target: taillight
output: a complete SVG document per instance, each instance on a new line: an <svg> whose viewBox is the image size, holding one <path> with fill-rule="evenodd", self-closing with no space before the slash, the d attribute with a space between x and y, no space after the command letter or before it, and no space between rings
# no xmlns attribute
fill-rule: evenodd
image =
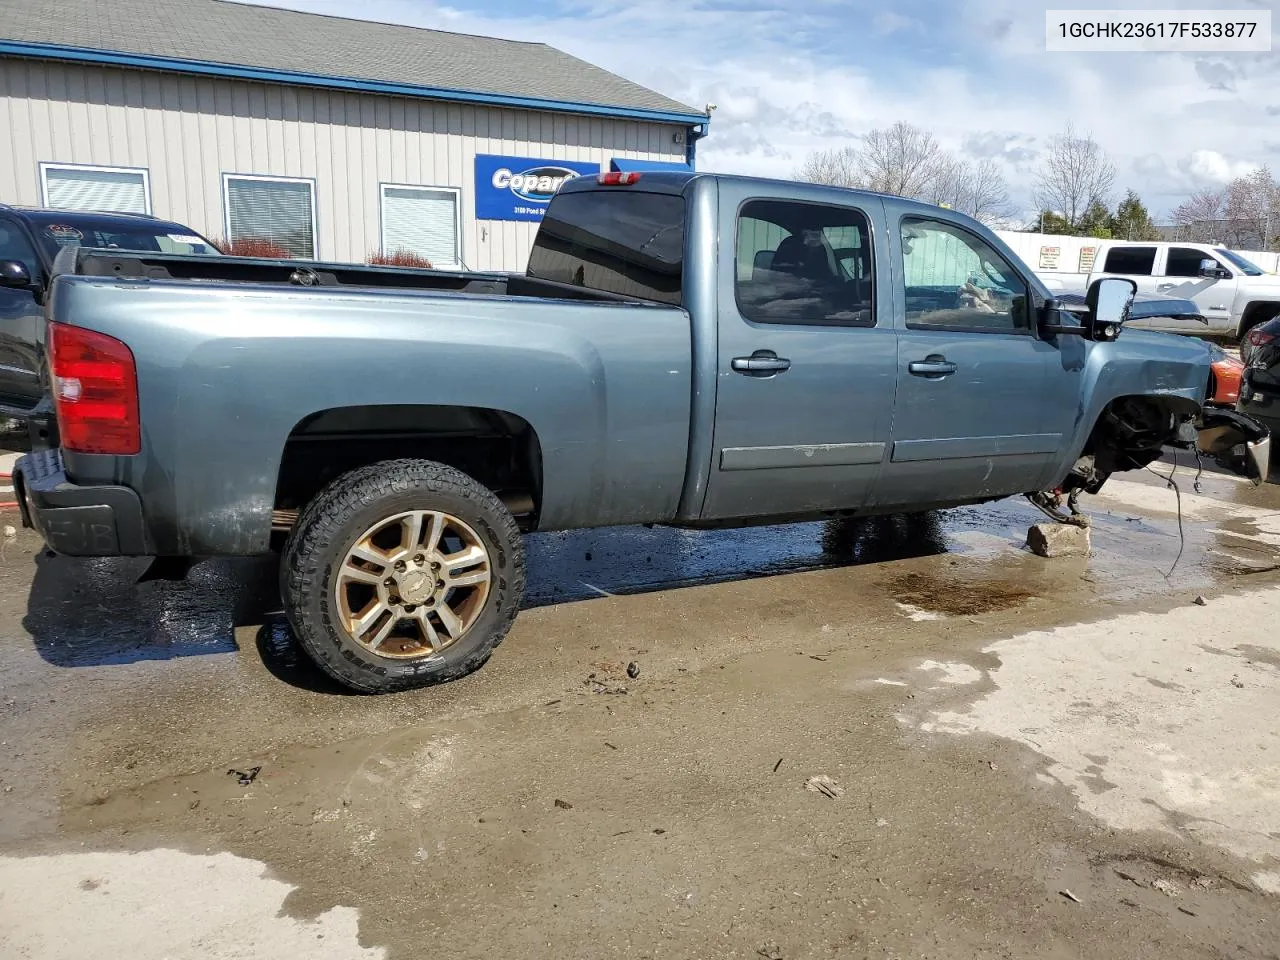
<svg viewBox="0 0 1280 960"><path fill-rule="evenodd" d="M109 336L74 326L50 322L46 341L61 445L69 450L84 453L122 455L134 455L140 451L140 433L136 371L133 355L125 344Z"/></svg>
<svg viewBox="0 0 1280 960"><path fill-rule="evenodd" d="M1254 346L1261 346L1275 339L1275 335L1265 331L1260 328L1256 327L1247 333L1247 339L1250 344Z"/></svg>
<svg viewBox="0 0 1280 960"><path fill-rule="evenodd" d="M598 184L612 186L636 184L642 175L638 172L622 172L614 171L612 172L602 173L598 175Z"/></svg>

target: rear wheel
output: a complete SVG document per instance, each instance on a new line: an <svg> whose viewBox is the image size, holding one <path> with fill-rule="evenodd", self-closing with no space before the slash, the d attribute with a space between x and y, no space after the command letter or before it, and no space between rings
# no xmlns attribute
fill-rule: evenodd
<svg viewBox="0 0 1280 960"><path fill-rule="evenodd" d="M493 493L452 467L425 460L386 461L356 470L333 481L303 511L285 549L281 575L286 614L301 645L324 671L349 687L366 692L390 692L455 679L480 667L506 634L517 613L524 587L523 543L515 520Z"/></svg>

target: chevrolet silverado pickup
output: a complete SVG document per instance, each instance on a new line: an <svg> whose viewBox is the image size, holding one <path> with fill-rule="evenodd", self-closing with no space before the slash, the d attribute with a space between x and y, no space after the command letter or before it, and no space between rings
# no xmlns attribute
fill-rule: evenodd
<svg viewBox="0 0 1280 960"><path fill-rule="evenodd" d="M1241 339L1254 327L1280 314L1280 276L1269 274L1238 253L1217 245L1186 242L1150 242L1104 241L1095 252L1094 271L1077 279L1081 288L1102 277L1122 277L1134 280L1139 296L1168 297L1193 301L1197 313L1157 317L1134 325L1142 328L1174 333ZM1069 274L1042 278L1051 291L1067 290L1078 284Z"/></svg>
<svg viewBox="0 0 1280 960"><path fill-rule="evenodd" d="M524 274L481 274L68 249L59 257L47 302L49 361L62 446L21 459L14 478L25 520L60 554L189 558L266 553L279 543L284 608L301 646L334 678L360 691L392 691L457 677L481 665L501 641L520 608L525 566L522 532L643 523L703 527L928 510L1022 495L1069 497L1098 490L1112 472L1145 467L1169 444L1193 447L1261 476L1270 439L1265 428L1233 412L1203 410L1211 363L1205 343L1119 328L1134 307L1131 281L1103 279L1084 297L1057 301L993 233L960 213L890 196L813 185L703 174L644 172L568 180L548 206Z"/></svg>

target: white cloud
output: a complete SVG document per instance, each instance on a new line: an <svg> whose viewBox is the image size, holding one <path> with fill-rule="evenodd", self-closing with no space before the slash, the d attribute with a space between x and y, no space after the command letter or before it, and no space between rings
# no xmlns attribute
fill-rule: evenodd
<svg viewBox="0 0 1280 960"><path fill-rule="evenodd" d="M692 105L718 104L708 139L699 144L699 168L787 177L811 150L848 144L869 129L903 120L931 130L947 147L1000 161L1017 200L1028 203L1037 151L1068 122L1093 134L1117 162L1119 190L1135 187L1158 216L1177 205L1187 192L1268 161L1280 167L1280 145L1262 141L1256 133L1280 111L1280 59L1269 55L1207 56L1188 54L1046 54L1043 5L1019 0L910 0L892 13L870 0L812 0L800 8L752 0L545 0L537 6L494 0L464 10L421 0L368 0L357 9L362 17L547 43ZM350 16L346 0L271 0L279 5Z"/></svg>
<svg viewBox="0 0 1280 960"><path fill-rule="evenodd" d="M1204 184L1223 185L1235 178L1248 174L1257 168L1257 164L1244 161L1233 162L1218 151L1205 149L1195 151L1179 161L1179 168L1194 180Z"/></svg>

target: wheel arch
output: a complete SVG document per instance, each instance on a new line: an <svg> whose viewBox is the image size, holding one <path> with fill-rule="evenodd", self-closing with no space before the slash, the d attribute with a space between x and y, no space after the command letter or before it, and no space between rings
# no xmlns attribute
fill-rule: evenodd
<svg viewBox="0 0 1280 960"><path fill-rule="evenodd" d="M535 526L543 491L542 444L534 425L520 415L501 409L464 405L418 404L390 405L379 404L332 407L316 411L300 419L289 432L276 473L273 527L284 528L311 499L338 476L380 461L403 459L431 460L458 469L497 494L525 526Z"/></svg>

